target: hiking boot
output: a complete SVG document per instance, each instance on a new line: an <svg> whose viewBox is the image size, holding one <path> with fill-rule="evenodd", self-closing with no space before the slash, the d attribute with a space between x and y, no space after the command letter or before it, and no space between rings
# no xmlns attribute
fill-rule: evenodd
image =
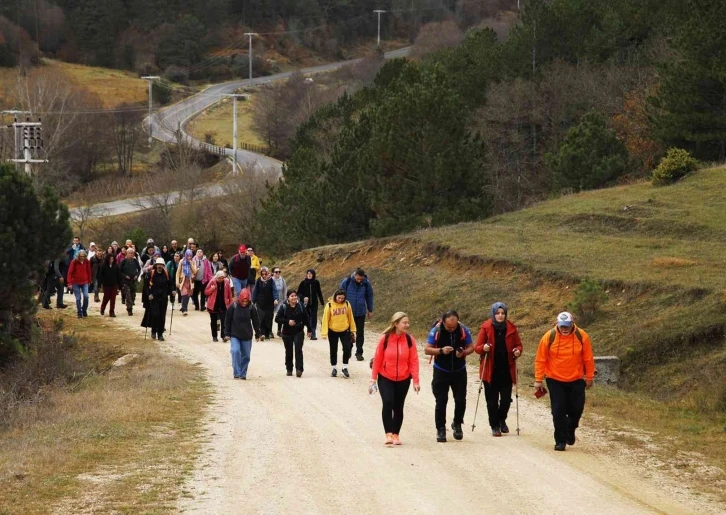
<svg viewBox="0 0 726 515"><path fill-rule="evenodd" d="M281 331L277 331L277 333L276 333L278 337L282 337Z"/></svg>
<svg viewBox="0 0 726 515"><path fill-rule="evenodd" d="M554 447L554 450L557 451L565 451L566 449L566 443L564 442L557 442Z"/></svg>
<svg viewBox="0 0 726 515"><path fill-rule="evenodd" d="M101 316L104 316L105 312L105 310L101 310L100 313Z"/></svg>
<svg viewBox="0 0 726 515"><path fill-rule="evenodd" d="M393 434L391 433L386 433L385 445L392 445L393 443Z"/></svg>
<svg viewBox="0 0 726 515"><path fill-rule="evenodd" d="M437 442L443 443L447 441L446 435L446 431L445 427L442 427L437 429L437 436L436 438Z"/></svg>
<svg viewBox="0 0 726 515"><path fill-rule="evenodd" d="M43 309L50 310L53 308L50 306L43 306Z"/></svg>
<svg viewBox="0 0 726 515"><path fill-rule="evenodd" d="M242 380L246 380L246 377L244 376L242 376L238 379Z"/></svg>
<svg viewBox="0 0 726 515"><path fill-rule="evenodd" d="M333 368L331 373L331 377L337 377L337 369L335 368Z"/></svg>
<svg viewBox="0 0 726 515"><path fill-rule="evenodd" d="M575 445L576 439L574 432L570 434L569 434L566 441L566 444L571 446Z"/></svg>
<svg viewBox="0 0 726 515"><path fill-rule="evenodd" d="M463 438L463 431L461 425L462 424L452 423L453 437L454 435L455 440L462 440Z"/></svg>
<svg viewBox="0 0 726 515"><path fill-rule="evenodd" d="M309 339L313 340L317 340L319 339L315 336L314 336Z"/></svg>
<svg viewBox="0 0 726 515"><path fill-rule="evenodd" d="M505 421L501 421L500 424L500 429L503 434L507 434L509 433L509 429Z"/></svg>
<svg viewBox="0 0 726 515"><path fill-rule="evenodd" d="M393 441L393 445L402 445L402 443L398 434L393 434L392 437Z"/></svg>
<svg viewBox="0 0 726 515"><path fill-rule="evenodd" d="M94 302L98 303L99 301L100 303L100 299L98 295L95 295L94 298Z"/></svg>
<svg viewBox="0 0 726 515"><path fill-rule="evenodd" d="M158 341L165 341L165 337L164 339L163 334L159 334L158 337Z"/></svg>
<svg viewBox="0 0 726 515"><path fill-rule="evenodd" d="M351 377L350 376L350 375L347 368L343 368L342 370L342 374L347 378Z"/></svg>
<svg viewBox="0 0 726 515"><path fill-rule="evenodd" d="M501 437L502 435L502 433L499 427L492 427L492 436L497 437Z"/></svg>
<svg viewBox="0 0 726 515"><path fill-rule="evenodd" d="M151 336L151 337L154 341L157 337L157 335L155 331L152 331Z"/></svg>
<svg viewBox="0 0 726 515"><path fill-rule="evenodd" d="M286 374L288 376L292 376L293 374L291 370L288 370Z"/></svg>
<svg viewBox="0 0 726 515"><path fill-rule="evenodd" d="M218 338L217 337L213 337L212 341L214 342L218 342Z"/></svg>
<svg viewBox="0 0 726 515"><path fill-rule="evenodd" d="M66 309L68 306L64 304L60 304L62 305L58 305L57 304L56 309Z"/></svg>
<svg viewBox="0 0 726 515"><path fill-rule="evenodd" d="M133 311L131 310L127 310L128 316L132 316L133 315Z"/></svg>
<svg viewBox="0 0 726 515"><path fill-rule="evenodd" d="M299 379L302 376L303 372L302 370L298 370L296 371L296 375Z"/></svg>
<svg viewBox="0 0 726 515"><path fill-rule="evenodd" d="M84 316L80 313L78 313L77 316L78 319L82 319L83 317Z"/></svg>
<svg viewBox="0 0 726 515"><path fill-rule="evenodd" d="M114 312L110 312L109 317L111 317L115 318L116 316Z"/></svg>
<svg viewBox="0 0 726 515"><path fill-rule="evenodd" d="M82 317L88 317L88 313L85 311L82 312Z"/></svg>
<svg viewBox="0 0 726 515"><path fill-rule="evenodd" d="M357 361L364 361L364 358L362 354L356 354L356 357Z"/></svg>

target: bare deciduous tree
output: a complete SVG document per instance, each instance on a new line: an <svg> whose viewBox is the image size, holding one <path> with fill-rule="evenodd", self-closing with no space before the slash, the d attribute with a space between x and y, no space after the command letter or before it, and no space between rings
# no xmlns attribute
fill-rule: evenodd
<svg viewBox="0 0 726 515"><path fill-rule="evenodd" d="M138 110L134 110L129 106L123 104L119 107L119 111L111 115L111 123L109 124L110 138L113 146L117 164L117 168L120 175L126 176L131 174L133 165L134 154L140 142L143 130L141 126L142 120L142 115Z"/></svg>
<svg viewBox="0 0 726 515"><path fill-rule="evenodd" d="M409 55L414 58L420 58L429 53L440 49L456 47L464 40L464 34L455 21L451 20L429 23L423 26L415 40L414 44Z"/></svg>

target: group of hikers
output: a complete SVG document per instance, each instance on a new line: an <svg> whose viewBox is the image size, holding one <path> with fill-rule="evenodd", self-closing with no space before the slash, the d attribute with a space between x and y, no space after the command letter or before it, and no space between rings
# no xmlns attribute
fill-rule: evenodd
<svg viewBox="0 0 726 515"><path fill-rule="evenodd" d="M191 237L183 248L175 240L159 248L151 238L140 253L130 239L122 247L115 241L105 250L90 242L88 250L75 238L63 257L49 261L41 296L43 308L50 309L50 297L56 292L56 308L64 308L63 291L74 293L78 318L87 317L90 293L94 293L94 302L101 302L100 313L114 317L117 294L132 317L138 283L141 287L144 312L141 326L151 330L152 339L164 340L168 305L180 297L180 312L187 317L190 299L195 310L209 312L212 342L229 341L234 379L246 380L251 355L252 339L262 341L281 337L285 350L286 375L301 378L304 370L303 347L305 336L316 341L318 311L323 304L321 336L329 341L331 376L338 377L338 346L342 345L342 377L350 378L349 364L354 346L356 360L364 362L365 321L373 315L373 286L360 267L344 279L326 302L314 269L309 269L296 290L289 288L280 267L265 267L251 246L241 245L228 261L219 249L209 258ZM485 393L489 425L493 436L499 437L510 432L507 420L518 378L517 361L524 351L517 327L508 318L508 307L502 302L493 303L488 318L481 324L476 341L455 310L445 311L429 332L423 352L433 361L432 391L436 400L434 416L437 442L447 442L446 411L450 389L454 400L454 415L451 425L454 439L462 440L467 391L467 356L474 353L480 356L478 377ZM544 396L549 388L554 426L555 450L562 451L576 442L575 433L584 408L586 388L591 387L595 369L590 337L576 325L570 312L559 313L555 325L539 341L534 368L536 397ZM369 393L380 392L386 445L400 445L404 406L412 382L416 393L420 392L418 346L410 331L410 319L405 312L396 312L378 341L372 360Z"/></svg>

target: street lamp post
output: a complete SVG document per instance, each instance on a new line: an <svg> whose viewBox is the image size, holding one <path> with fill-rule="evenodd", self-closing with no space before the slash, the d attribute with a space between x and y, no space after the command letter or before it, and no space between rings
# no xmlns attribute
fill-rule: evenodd
<svg viewBox="0 0 726 515"><path fill-rule="evenodd" d="M377 42L377 46L380 47L380 41L381 21L381 14L387 12L384 10L375 10L372 12L377 13L378 17L378 31Z"/></svg>
<svg viewBox="0 0 726 515"><path fill-rule="evenodd" d="M252 54L252 37L259 35L256 33L244 33L244 35L249 37L249 49L248 53L249 69L249 86L253 85L252 84L252 63L253 59Z"/></svg>

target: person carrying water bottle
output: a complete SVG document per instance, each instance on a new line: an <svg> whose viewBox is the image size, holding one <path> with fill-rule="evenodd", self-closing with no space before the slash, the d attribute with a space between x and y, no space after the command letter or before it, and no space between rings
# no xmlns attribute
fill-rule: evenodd
<svg viewBox="0 0 726 515"><path fill-rule="evenodd" d="M413 379L415 393L420 392L419 373L419 361L415 339L409 333L410 322L408 315L403 312L398 312L393 315L389 326L380 337L372 363L372 372L369 393L373 392L377 384L382 400L382 419L386 436L385 445L401 445L400 432L404 416L403 411L406 397Z"/></svg>

